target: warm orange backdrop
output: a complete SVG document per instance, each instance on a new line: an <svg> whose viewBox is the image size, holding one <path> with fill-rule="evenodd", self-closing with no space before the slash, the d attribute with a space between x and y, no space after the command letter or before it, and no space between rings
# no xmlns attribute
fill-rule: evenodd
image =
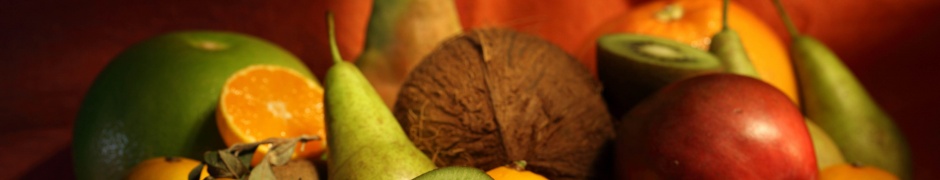
<svg viewBox="0 0 940 180"><path fill-rule="evenodd" d="M34 0L30 1L5 1L0 4L0 137L3 142L0 149L0 179L50 179L58 177L72 178L70 146L72 125L82 97L96 75L108 61L125 47L151 36L175 30L198 29L228 30L250 34L272 41L297 55L321 78L330 64L323 15L328 8L336 13L340 45L343 55L351 59L360 51L370 0L289 0L267 1L232 0L176 0L154 1L132 0ZM786 5L801 31L818 37L840 55L871 93L895 119L909 139L915 158L915 174L917 179L940 179L940 150L936 139L940 137L940 112L936 104L940 99L938 81L940 58L935 42L940 42L940 0L827 0L786 0ZM626 1L620 6L610 5L618 1L546 0L457 0L466 27L508 25L526 32L542 36L572 52L591 28L608 17L624 10ZM739 0L741 4L749 8L774 28L783 37L784 32L769 0Z"/></svg>

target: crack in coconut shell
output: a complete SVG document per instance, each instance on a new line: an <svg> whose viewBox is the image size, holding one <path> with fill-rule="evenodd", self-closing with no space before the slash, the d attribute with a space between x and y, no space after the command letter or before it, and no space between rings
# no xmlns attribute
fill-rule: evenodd
<svg viewBox="0 0 940 180"><path fill-rule="evenodd" d="M553 179L586 179L593 175L598 156L614 136L613 122L600 95L601 89L600 83L578 62L559 48L537 37L502 29L485 29L472 31L445 41L412 71L402 88L395 109L396 116L416 146L430 156L438 167L459 165L490 169L509 164L518 160L528 161L527 169Z"/></svg>

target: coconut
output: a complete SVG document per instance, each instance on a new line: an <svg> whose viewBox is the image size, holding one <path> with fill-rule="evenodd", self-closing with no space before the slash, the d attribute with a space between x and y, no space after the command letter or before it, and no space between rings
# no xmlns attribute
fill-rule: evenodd
<svg viewBox="0 0 940 180"><path fill-rule="evenodd" d="M483 169L490 169L521 160L528 162L527 169L552 179L586 179L595 175L596 167L600 154L615 136L613 121L601 96L601 85L584 66L555 45L537 37L504 29L482 29L471 31L443 42L412 71L402 88L394 109L394 113L411 140L439 166L471 166Z"/></svg>

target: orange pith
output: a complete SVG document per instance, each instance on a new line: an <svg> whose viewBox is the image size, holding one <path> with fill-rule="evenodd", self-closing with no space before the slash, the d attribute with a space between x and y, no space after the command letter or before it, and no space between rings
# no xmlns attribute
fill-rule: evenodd
<svg viewBox="0 0 940 180"><path fill-rule="evenodd" d="M268 65L256 65L248 67L237 72L229 78L224 86L217 115L217 122L223 138L228 146L238 143L254 142L273 137L290 138L306 135L317 135L325 140L323 101L323 90L319 85L296 72L286 68ZM310 141L295 149L295 156L308 157L317 157L324 151L323 141ZM263 154L267 152L267 146L261 146L255 156L253 163L259 162Z"/></svg>

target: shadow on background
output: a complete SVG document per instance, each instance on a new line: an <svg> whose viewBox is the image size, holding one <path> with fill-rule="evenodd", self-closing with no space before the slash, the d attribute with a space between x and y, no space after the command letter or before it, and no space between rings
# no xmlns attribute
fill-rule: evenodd
<svg viewBox="0 0 940 180"><path fill-rule="evenodd" d="M32 168L22 176L15 179L30 180L37 180L64 179L75 179L74 169L72 167L72 149L70 144L69 146L58 151L51 157Z"/></svg>

